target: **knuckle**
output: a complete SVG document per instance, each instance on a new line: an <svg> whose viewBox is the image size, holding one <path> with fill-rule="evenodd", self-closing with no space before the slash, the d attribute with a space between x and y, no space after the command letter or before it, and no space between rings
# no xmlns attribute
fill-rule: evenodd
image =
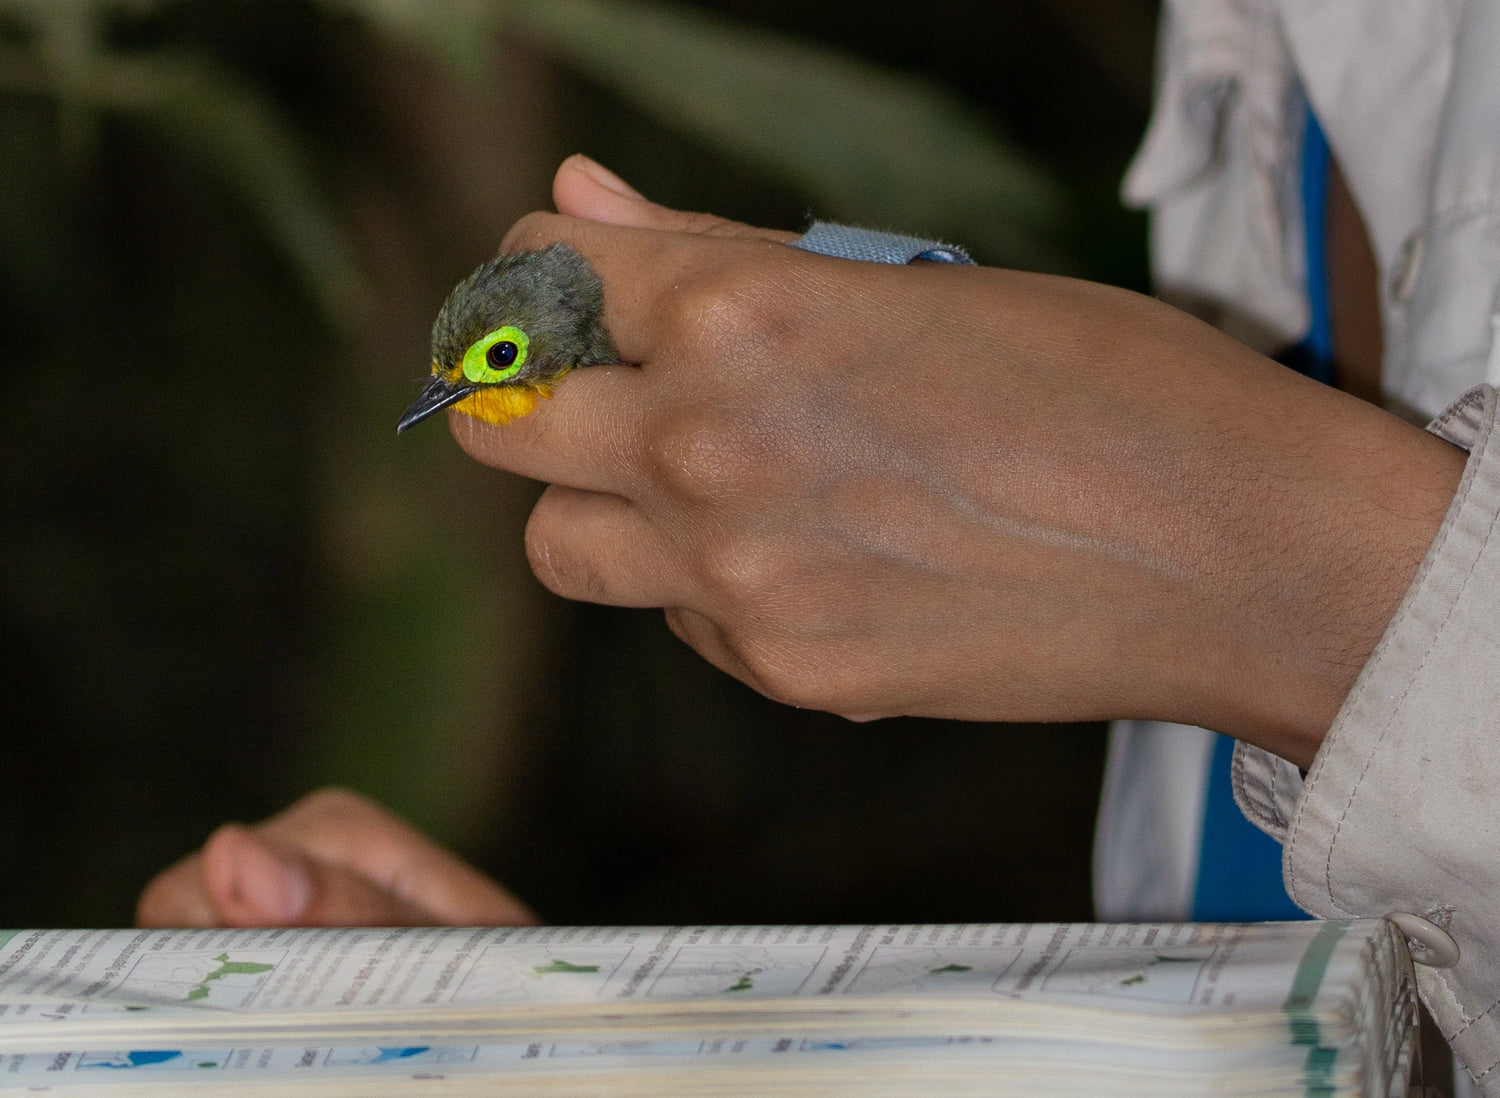
<svg viewBox="0 0 1500 1098"><path fill-rule="evenodd" d="M762 449L751 426L710 412L693 410L677 413L657 426L649 440L647 452L656 478L669 493L696 502L720 501L742 494L757 482L765 466Z"/></svg>
<svg viewBox="0 0 1500 1098"><path fill-rule="evenodd" d="M877 719L888 713L872 705L868 684L853 682L838 669L820 665L816 661L804 658L795 663L767 669L768 696L779 702L799 708L814 709L833 713L860 722Z"/></svg>
<svg viewBox="0 0 1500 1098"><path fill-rule="evenodd" d="M696 649L702 642L699 635L700 631L696 623L697 619L681 606L665 606L663 610L664 619L670 631L681 641Z"/></svg>
<svg viewBox="0 0 1500 1098"><path fill-rule="evenodd" d="M711 213L692 211L680 211L678 223L676 227L679 231L703 235L725 236L736 235L732 230L736 224Z"/></svg>
<svg viewBox="0 0 1500 1098"><path fill-rule="evenodd" d="M746 635L742 633L730 637L730 645L746 674L749 685L773 701L800 708L824 709L828 707L827 684L818 668L818 661L810 659L801 646L783 640L779 642L763 635Z"/></svg>
<svg viewBox="0 0 1500 1098"><path fill-rule="evenodd" d="M717 304L716 296L724 292L723 279L717 271L705 271L699 270L681 279L663 294L657 308L664 335L673 342L695 349L711 347L714 335L712 322Z"/></svg>
<svg viewBox="0 0 1500 1098"><path fill-rule="evenodd" d="M700 212L688 212L683 215L683 226L686 231L708 236L737 239L756 238L761 235L759 231L744 223L730 220L713 214Z"/></svg>
<svg viewBox="0 0 1500 1098"><path fill-rule="evenodd" d="M868 720L898 712L877 689L882 677L856 659L848 659L844 648L833 635L810 635L798 629L787 630L776 625L772 615L757 612L725 611L705 613L667 607L666 620L673 633L759 693L780 704L845 714L854 720Z"/></svg>
<svg viewBox="0 0 1500 1098"><path fill-rule="evenodd" d="M736 614L725 633L726 643L745 672L747 683L774 701L793 706L861 716L865 719L893 712L887 688L895 670L873 656L856 636L851 636L848 623L829 618L809 620L800 613L787 618L776 612L776 606L788 600L779 597L753 611Z"/></svg>
<svg viewBox="0 0 1500 1098"><path fill-rule="evenodd" d="M763 270L747 261L737 250L715 254L680 282L661 302L665 330L678 342L702 356L717 359L734 356L741 370L769 357L775 334L785 328L793 311L788 308L782 294L767 279Z"/></svg>
<svg viewBox="0 0 1500 1098"><path fill-rule="evenodd" d="M713 541L700 551L698 561L699 583L718 603L743 611L752 611L774 600L787 583L790 571L785 553L776 544L760 539L737 537Z"/></svg>

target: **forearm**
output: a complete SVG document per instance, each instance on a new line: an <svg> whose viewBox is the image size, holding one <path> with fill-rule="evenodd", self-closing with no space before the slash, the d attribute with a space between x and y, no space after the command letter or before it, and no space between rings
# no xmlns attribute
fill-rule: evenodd
<svg viewBox="0 0 1500 1098"><path fill-rule="evenodd" d="M1200 429L1185 428L1202 446L1198 479L1184 478L1188 504L1175 512L1190 528L1176 534L1194 555L1186 563L1184 595L1190 618L1184 624L1187 675L1175 685L1177 710L1169 719L1213 728L1257 744L1305 767L1391 617L1443 520L1464 467L1461 450L1370 406L1279 369L1248 362L1228 365L1210 388L1187 398L1204 416Z"/></svg>
<svg viewBox="0 0 1500 1098"><path fill-rule="evenodd" d="M1147 716L1205 725L1259 744L1305 766L1404 592L1441 522L1463 469L1462 451L1374 407L1308 381L1184 315L1147 298L1091 284L998 270L944 288L951 315L986 317L982 332L953 323L954 348L939 324L928 337L936 355L982 355L977 372L933 384L896 414L872 410L876 431L897 445L880 460L925 465L935 490L918 496L923 509L903 514L900 499L884 501L898 528L937 542L927 559L971 535L987 542L987 575L974 575L966 613L1002 623L1017 607L1015 588L1030 587L1031 629L1000 628L972 640L973 682L1003 681L988 698L957 690L929 706L974 705L948 715L1065 718ZM919 546L897 546L917 559Z"/></svg>

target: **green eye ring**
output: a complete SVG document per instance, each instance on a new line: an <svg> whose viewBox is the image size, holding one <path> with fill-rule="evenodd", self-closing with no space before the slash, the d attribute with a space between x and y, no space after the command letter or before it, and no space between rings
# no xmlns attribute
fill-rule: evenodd
<svg viewBox="0 0 1500 1098"><path fill-rule="evenodd" d="M505 382L518 374L527 359L529 340L525 332L515 326L505 326L488 333L472 344L465 353L462 363L462 373L470 382L488 384Z"/></svg>

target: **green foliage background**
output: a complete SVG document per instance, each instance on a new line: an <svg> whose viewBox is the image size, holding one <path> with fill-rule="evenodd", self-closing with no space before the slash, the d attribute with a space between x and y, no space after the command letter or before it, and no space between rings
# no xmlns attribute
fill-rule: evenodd
<svg viewBox="0 0 1500 1098"><path fill-rule="evenodd" d="M143 880L226 818L258 818L324 781L352 785L382 799L505 878L552 919L599 922L1055 918L1087 914L1086 862L1101 744L1099 728L1030 728L904 720L859 726L766 703L682 649L653 614L569 605L544 594L524 569L519 532L537 487L472 466L439 430L394 439L392 424L426 368L426 326L448 286L490 252L512 219L546 203L549 172L567 152L584 149L663 202L791 228L813 214L961 240L982 259L1143 286L1142 224L1116 207L1114 187L1144 118L1153 12L1145 0L927 4L717 1L690 6L598 0L0 0L0 671L6 787L0 802L0 925L124 923Z"/></svg>

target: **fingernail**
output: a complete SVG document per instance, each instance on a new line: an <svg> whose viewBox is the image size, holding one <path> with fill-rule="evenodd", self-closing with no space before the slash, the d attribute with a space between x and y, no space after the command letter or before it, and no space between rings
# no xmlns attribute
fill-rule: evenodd
<svg viewBox="0 0 1500 1098"><path fill-rule="evenodd" d="M244 905L270 923L292 923L307 910L312 897L312 883L306 868L297 862L280 856L265 844L248 836L236 851L233 877L235 892Z"/></svg>
<svg viewBox="0 0 1500 1098"><path fill-rule="evenodd" d="M576 167L600 185L613 192L624 197L638 200L645 199L642 195L617 175L600 164L583 154L574 154L570 159Z"/></svg>

